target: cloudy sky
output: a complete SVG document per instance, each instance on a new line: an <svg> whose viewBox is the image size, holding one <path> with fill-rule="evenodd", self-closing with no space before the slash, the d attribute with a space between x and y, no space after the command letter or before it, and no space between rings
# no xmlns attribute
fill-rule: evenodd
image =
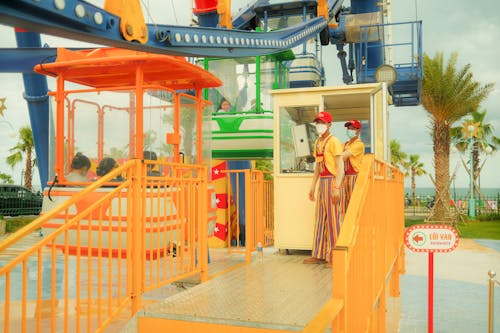
<svg viewBox="0 0 500 333"><path fill-rule="evenodd" d="M392 2L392 16L393 22L411 21L417 19L423 21L423 50L433 57L437 51L442 51L447 59L452 52L458 52L458 67L470 64L476 80L484 84L491 82L496 84L495 89L480 108L488 110L486 121L493 126L496 136L500 137L500 64L498 60L500 53L500 46L496 37L500 36L500 23L497 16L500 6L496 0L482 0L473 4L467 0L397 0ZM432 143L429 132L429 123L426 111L421 106L411 107L394 107L390 106L390 136L401 143L402 150L410 154L418 154L427 171L433 173L433 160ZM29 123L27 105L22 96L24 89L21 74L8 74L2 73L0 81L0 98L7 97L6 105L8 109L4 112L4 118L0 118L0 171L12 175L16 183L20 183L22 166L12 169L5 164L5 159L9 154L8 149L16 144L16 139L9 136L10 124L16 129ZM155 23L188 25L191 19L190 8L191 1L181 0L146 0L142 2L150 7L149 11ZM326 69L328 86L341 84L341 71L334 46L329 46L324 51L323 61ZM500 153L494 153L487 161L481 176L481 187L500 188L500 178L497 171L500 166ZM455 187L468 187L468 176L461 165L459 153L452 153L450 167L452 173L458 164ZM42 35L42 42L52 47L79 47L87 44ZM0 25L0 47L16 47L15 36L12 28ZM428 176L417 177L417 187L433 187ZM233 0L233 12L249 2ZM54 80L49 78L49 89L54 87ZM102 7L103 1L90 1ZM39 184L38 175L35 175L34 184Z"/></svg>

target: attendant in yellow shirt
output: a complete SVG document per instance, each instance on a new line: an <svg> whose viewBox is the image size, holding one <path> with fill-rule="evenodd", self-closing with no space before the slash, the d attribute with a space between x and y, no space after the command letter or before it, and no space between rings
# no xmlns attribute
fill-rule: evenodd
<svg viewBox="0 0 500 333"><path fill-rule="evenodd" d="M350 120L343 125L346 127L346 132L349 139L348 141L344 143L343 151L343 155L345 175L343 183L343 190L341 208L342 214L342 218L344 217L347 210L361 164L364 154L365 147L363 143L359 138L361 130L361 123L357 120Z"/></svg>
<svg viewBox="0 0 500 333"><path fill-rule="evenodd" d="M332 251L335 246L336 240L340 232L341 216L340 204L342 200L341 195L342 180L344 175L344 164L342 158L343 151L341 142L330 133L330 129L332 121L332 116L327 112L319 112L314 121L317 131L320 136L316 141L314 145L314 154L316 162L315 170L309 194L309 199L316 202L316 208L314 232L314 236L312 248L312 257L304 260L304 264L326 264L331 265L332 257ZM316 187L319 180L317 198L315 197Z"/></svg>

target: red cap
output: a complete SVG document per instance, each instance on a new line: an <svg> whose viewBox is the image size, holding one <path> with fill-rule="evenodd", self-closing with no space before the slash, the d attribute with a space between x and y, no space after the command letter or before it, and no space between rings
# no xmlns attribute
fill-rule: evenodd
<svg viewBox="0 0 500 333"><path fill-rule="evenodd" d="M361 129L361 123L357 120L351 120L347 122L344 125L345 127L352 126L356 128L357 129Z"/></svg>
<svg viewBox="0 0 500 333"><path fill-rule="evenodd" d="M325 123L331 123L332 121L332 115L327 112L319 112L314 119L313 122L315 122L318 120L320 120L324 122Z"/></svg>

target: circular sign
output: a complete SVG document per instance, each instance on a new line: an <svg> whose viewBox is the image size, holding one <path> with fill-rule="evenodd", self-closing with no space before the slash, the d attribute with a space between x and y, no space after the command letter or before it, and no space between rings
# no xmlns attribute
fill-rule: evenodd
<svg viewBox="0 0 500 333"><path fill-rule="evenodd" d="M426 225L415 225L408 228L405 233L404 237L406 246L411 250L415 252L451 252L458 246L459 236L457 231L452 227L448 225L424 224Z"/></svg>

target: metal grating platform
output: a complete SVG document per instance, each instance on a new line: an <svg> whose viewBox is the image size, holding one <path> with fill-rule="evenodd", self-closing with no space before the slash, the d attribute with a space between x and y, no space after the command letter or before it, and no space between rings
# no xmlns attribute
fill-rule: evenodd
<svg viewBox="0 0 500 333"><path fill-rule="evenodd" d="M196 286L174 295L162 301L143 308L136 316L216 324L289 330L302 330L306 325L331 297L331 285L332 277L331 269L323 265L305 265L301 263L306 256L302 255L290 255L266 252L264 259L254 258L252 263L238 267L207 282Z"/></svg>

